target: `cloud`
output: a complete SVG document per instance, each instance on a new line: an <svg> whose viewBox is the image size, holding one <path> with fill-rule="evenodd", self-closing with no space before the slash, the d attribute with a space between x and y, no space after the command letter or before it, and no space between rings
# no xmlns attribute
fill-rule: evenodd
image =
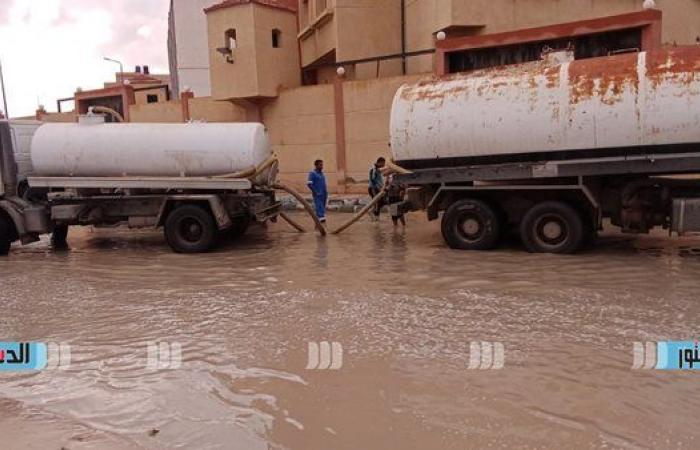
<svg viewBox="0 0 700 450"><path fill-rule="evenodd" d="M144 25L137 30L137 34L143 38L148 39L152 34L152 30L150 26Z"/></svg>
<svg viewBox="0 0 700 450"><path fill-rule="evenodd" d="M105 81L113 80L118 67L102 60L103 56L121 60L128 71L136 65L150 64L153 72L167 72L167 16L169 0L57 0L2 0L11 4L0 13L0 57L3 63L8 94L8 108L12 116L32 115L38 104L44 104L48 110L56 110L55 99L72 96L77 86L85 89L101 87Z"/></svg>

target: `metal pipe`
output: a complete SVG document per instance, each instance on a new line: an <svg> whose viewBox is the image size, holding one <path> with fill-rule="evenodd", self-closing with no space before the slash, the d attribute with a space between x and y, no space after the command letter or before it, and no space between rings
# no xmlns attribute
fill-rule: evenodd
<svg viewBox="0 0 700 450"><path fill-rule="evenodd" d="M432 48L428 49L413 51L406 51L403 55L400 53L375 57L363 58L359 59L328 63L315 65L314 68L329 67L339 67L372 62L394 59L398 59L405 55L406 58L436 53L436 49Z"/></svg>

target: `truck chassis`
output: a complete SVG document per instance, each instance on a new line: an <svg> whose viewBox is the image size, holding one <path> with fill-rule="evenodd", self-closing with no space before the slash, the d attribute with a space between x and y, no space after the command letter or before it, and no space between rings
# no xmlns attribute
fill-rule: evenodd
<svg viewBox="0 0 700 450"><path fill-rule="evenodd" d="M395 175L394 182L407 186L407 199L395 207L401 212L426 210L429 220L436 220L442 211L442 234L448 245L455 249L487 250L495 248L506 231L517 228L527 250L533 252L572 253L594 240L606 217L626 233L648 233L652 228L660 226L680 234L700 230L700 179L682 179L678 175L700 173L700 153L637 154L596 158L475 165L422 169L410 173Z"/></svg>

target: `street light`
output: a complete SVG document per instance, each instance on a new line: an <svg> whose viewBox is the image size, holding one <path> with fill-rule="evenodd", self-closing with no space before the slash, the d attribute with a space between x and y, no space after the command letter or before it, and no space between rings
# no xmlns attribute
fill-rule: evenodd
<svg viewBox="0 0 700 450"><path fill-rule="evenodd" d="M103 57L104 60L118 64L120 67L120 75L123 75L124 71L122 62L118 60L106 57Z"/></svg>

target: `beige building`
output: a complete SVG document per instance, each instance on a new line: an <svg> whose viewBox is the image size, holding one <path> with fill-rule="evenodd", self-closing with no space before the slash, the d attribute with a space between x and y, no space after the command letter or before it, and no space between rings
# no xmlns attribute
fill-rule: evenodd
<svg viewBox="0 0 700 450"><path fill-rule="evenodd" d="M245 100L253 102L277 97L281 88L292 88L300 85L299 54L296 36L297 32L297 21L295 9L292 2L228 1L206 9L208 22L209 55L211 67L212 97L217 100Z"/></svg>

